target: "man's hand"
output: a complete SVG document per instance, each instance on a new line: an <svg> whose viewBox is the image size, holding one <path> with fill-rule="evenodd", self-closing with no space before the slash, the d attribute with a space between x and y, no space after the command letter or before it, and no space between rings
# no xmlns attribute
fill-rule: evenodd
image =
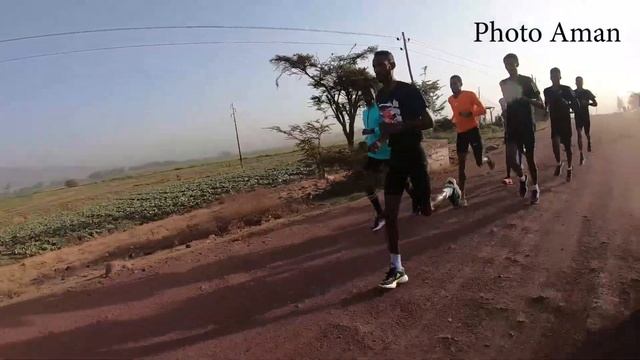
<svg viewBox="0 0 640 360"><path fill-rule="evenodd" d="M382 144L378 141L375 141L375 142L369 145L368 148L368 152L374 153L378 151L380 149L381 145Z"/></svg>
<svg viewBox="0 0 640 360"><path fill-rule="evenodd" d="M380 124L380 129L382 133L389 134L395 134L400 132L404 130L404 128L403 123L389 123L383 122L381 123Z"/></svg>
<svg viewBox="0 0 640 360"><path fill-rule="evenodd" d="M471 118L473 117L473 113L470 111L466 111L468 112L459 112L459 115L465 118Z"/></svg>
<svg viewBox="0 0 640 360"><path fill-rule="evenodd" d="M375 130L373 129L363 129L362 131L362 135L370 135L375 134Z"/></svg>

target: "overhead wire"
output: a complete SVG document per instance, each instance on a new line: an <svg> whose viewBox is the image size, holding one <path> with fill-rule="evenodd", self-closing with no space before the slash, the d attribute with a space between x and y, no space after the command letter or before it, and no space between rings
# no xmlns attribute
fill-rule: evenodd
<svg viewBox="0 0 640 360"><path fill-rule="evenodd" d="M226 44L231 45L249 45L272 44L310 45L348 46L354 47L359 46L367 46L350 43L318 42L292 41L202 41L200 42L182 42L162 43L140 44L105 47L82 49L45 53L4 59L0 59L0 63L12 62L37 58L74 54L81 53L106 51L126 49L137 48L166 47L177 46L206 45L222 45Z"/></svg>
<svg viewBox="0 0 640 360"><path fill-rule="evenodd" d="M176 29L233 29L256 30L291 31L302 32L325 33L360 36L364 36L384 38L396 38L396 36L363 32L358 32L337 30L293 27L248 26L224 25L177 25L173 26L155 26L133 27L123 27L109 28L91 29L52 33L39 34L2 39L0 39L0 43L4 43L35 39L54 37L59 37L84 34L115 32Z"/></svg>

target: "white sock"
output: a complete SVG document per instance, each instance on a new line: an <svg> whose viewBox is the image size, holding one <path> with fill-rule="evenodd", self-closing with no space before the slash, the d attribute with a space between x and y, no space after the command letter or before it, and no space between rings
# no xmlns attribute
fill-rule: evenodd
<svg viewBox="0 0 640 360"><path fill-rule="evenodd" d="M403 270L402 264L401 261L401 255L399 254L390 254L391 264L392 266L398 270Z"/></svg>

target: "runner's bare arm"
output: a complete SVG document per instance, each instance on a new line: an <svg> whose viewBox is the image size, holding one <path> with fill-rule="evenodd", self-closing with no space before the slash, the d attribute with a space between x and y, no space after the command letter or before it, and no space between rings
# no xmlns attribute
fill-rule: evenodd
<svg viewBox="0 0 640 360"><path fill-rule="evenodd" d="M595 97L592 93L590 93L591 97L590 101L589 106L597 107L598 105L597 101Z"/></svg>
<svg viewBox="0 0 640 360"><path fill-rule="evenodd" d="M540 109L545 110L546 107L541 98L539 94L537 97L538 98L530 98L524 97L531 105Z"/></svg>
<svg viewBox="0 0 640 360"><path fill-rule="evenodd" d="M380 138L369 146L369 151L377 151L380 147L380 146L388 141L389 135L399 133L410 130L427 130L434 127L434 122L430 112L425 109L420 116L414 119L409 118L405 118L403 122L399 124L380 123L380 128L381 134Z"/></svg>
<svg viewBox="0 0 640 360"><path fill-rule="evenodd" d="M474 98L474 102L472 115L475 116L481 116L486 114L486 109L480 100L476 95Z"/></svg>

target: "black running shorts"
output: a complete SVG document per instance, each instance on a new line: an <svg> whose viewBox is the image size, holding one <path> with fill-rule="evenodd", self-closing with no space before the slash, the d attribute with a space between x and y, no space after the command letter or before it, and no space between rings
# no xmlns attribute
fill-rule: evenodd
<svg viewBox="0 0 640 360"><path fill-rule="evenodd" d="M367 155L367 160L366 158L363 168L364 172L375 173L377 174L382 172L383 168L388 166L388 160L384 159L379 159L368 156Z"/></svg>
<svg viewBox="0 0 640 360"><path fill-rule="evenodd" d="M471 146L474 156L478 162L482 162L483 150L483 145L481 136L479 128L476 128L457 134L456 149L458 153L467 153L469 146Z"/></svg>

